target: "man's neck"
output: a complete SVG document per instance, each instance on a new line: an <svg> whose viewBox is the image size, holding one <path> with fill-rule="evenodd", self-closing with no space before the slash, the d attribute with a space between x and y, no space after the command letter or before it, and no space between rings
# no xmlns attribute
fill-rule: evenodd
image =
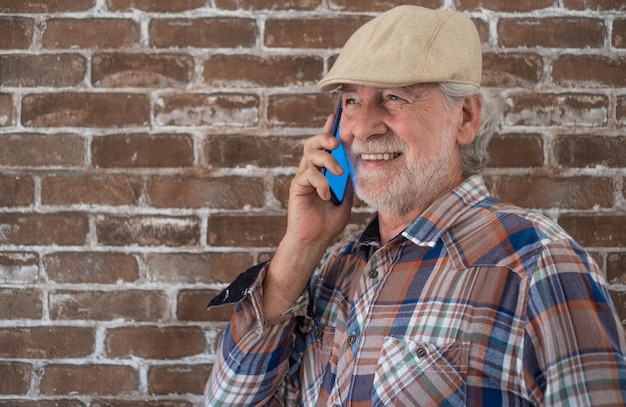
<svg viewBox="0 0 626 407"><path fill-rule="evenodd" d="M383 245L399 234L417 219L425 209L417 208L402 214L387 214L379 211L378 214L379 231L381 243Z"/></svg>

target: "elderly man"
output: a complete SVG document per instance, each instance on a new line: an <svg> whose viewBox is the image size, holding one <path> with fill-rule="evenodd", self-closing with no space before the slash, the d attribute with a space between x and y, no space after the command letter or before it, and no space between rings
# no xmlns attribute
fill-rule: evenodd
<svg viewBox="0 0 626 407"><path fill-rule="evenodd" d="M340 138L350 158L354 192L377 211L373 220L354 238L329 248L349 219L353 189L341 205L332 204L328 182L320 169L339 175L343 170L329 152L340 144L330 133L331 116L322 133L306 141L301 163L290 187L287 230L272 260L248 270L209 305L238 302L230 325L222 337L205 394L206 406L524 406L528 405L615 406L626 404L625 336L599 269L587 253L553 222L539 214L520 209L489 195L478 172L485 166L487 142L499 122L499 107L481 88L481 44L472 22L461 13L430 10L414 6L400 6L378 16L353 33L327 76L318 85L323 92L339 89L342 107Z"/></svg>

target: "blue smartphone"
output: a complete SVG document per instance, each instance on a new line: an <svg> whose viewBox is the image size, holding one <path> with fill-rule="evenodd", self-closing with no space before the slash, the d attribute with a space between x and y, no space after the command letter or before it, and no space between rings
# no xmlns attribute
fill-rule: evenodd
<svg viewBox="0 0 626 407"><path fill-rule="evenodd" d="M340 125L342 110L342 101L340 100L337 107L331 131L331 134L340 141L340 145L335 149L331 151L331 155L336 159L339 164L344 170L343 174L338 176L324 169L324 174L330 185L331 199L335 205L339 205L343 202L348 184L350 173L350 164L344 148L339 136Z"/></svg>

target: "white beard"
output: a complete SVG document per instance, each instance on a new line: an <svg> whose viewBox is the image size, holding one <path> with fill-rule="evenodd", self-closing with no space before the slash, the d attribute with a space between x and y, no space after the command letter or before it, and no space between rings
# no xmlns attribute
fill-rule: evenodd
<svg viewBox="0 0 626 407"><path fill-rule="evenodd" d="M454 141L447 131L447 138L442 135L438 150L427 155L420 161L410 159L407 155L407 145L395 135L377 137L369 141L354 140L352 148L352 161L355 165L354 172L354 182L356 195L366 203L380 212L395 215L401 215L417 208L425 209L451 185L455 176L454 169L459 167L459 155ZM359 164L361 152L399 152L403 154L395 160L402 160L385 169L363 170Z"/></svg>

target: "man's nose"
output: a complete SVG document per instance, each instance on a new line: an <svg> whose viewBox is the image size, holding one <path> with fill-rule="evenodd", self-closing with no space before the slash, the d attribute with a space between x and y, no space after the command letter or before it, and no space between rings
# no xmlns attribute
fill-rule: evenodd
<svg viewBox="0 0 626 407"><path fill-rule="evenodd" d="M354 116L354 123L352 127L352 133L353 137L363 140L373 136L383 135L388 132L388 128L384 121L388 113L380 103L372 102L368 102L366 103L362 103L356 110Z"/></svg>

